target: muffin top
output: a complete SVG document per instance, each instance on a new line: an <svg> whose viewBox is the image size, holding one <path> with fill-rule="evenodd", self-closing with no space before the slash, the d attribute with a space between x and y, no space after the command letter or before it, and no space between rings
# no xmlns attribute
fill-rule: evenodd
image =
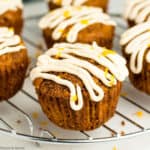
<svg viewBox="0 0 150 150"><path fill-rule="evenodd" d="M30 75L33 82L37 79L43 79L50 80L62 86L68 87L70 94L70 105L73 110L80 110L83 106L83 87L87 90L92 101L97 102L101 101L104 96L104 91L98 82L101 82L106 87L110 88L116 85L118 81L123 81L128 75L128 71L126 67L126 61L114 51L109 50L105 48L100 47L95 43L92 44L94 45L75 43L77 44L59 43L61 44L56 44L44 54L38 57L37 66L32 70ZM81 80L84 86L84 87L77 83L73 83L69 78L65 79L57 73L67 73L75 76ZM75 102L78 100L78 103Z"/></svg>
<svg viewBox="0 0 150 150"><path fill-rule="evenodd" d="M57 5L66 6L72 5L75 6L79 6L83 4L89 0L48 0L46 1L51 2Z"/></svg>
<svg viewBox="0 0 150 150"><path fill-rule="evenodd" d="M5 54L8 53L16 52L21 50L25 48L22 42L20 37L19 36L14 34L14 30L12 28L2 27L0 29L0 56Z"/></svg>
<svg viewBox="0 0 150 150"><path fill-rule="evenodd" d="M138 74L142 71L144 59L146 59L146 62L149 63L150 63L150 48L149 50L150 44L150 22L146 22L141 24L135 26L135 27L129 29L122 35L120 43L124 48L124 52L129 55L130 55L130 68L133 73Z"/></svg>
<svg viewBox="0 0 150 150"><path fill-rule="evenodd" d="M39 23L40 28L42 29L46 29L48 28L53 30L52 33L52 38L55 40L59 40L64 34L67 30L66 41L71 43L76 41L77 38L80 31L86 28L91 25L99 23L107 25L114 26L116 25L114 21L112 21L110 17L106 14L102 12L102 9L93 7L81 6L75 7L77 6L67 6L69 7L65 7L57 9L49 13L45 16L43 17Z"/></svg>
<svg viewBox="0 0 150 150"><path fill-rule="evenodd" d="M134 23L138 23L136 24L140 23L150 20L150 0L134 0L132 1L128 1L126 10L124 15L126 19L132 20L136 22Z"/></svg>
<svg viewBox="0 0 150 150"><path fill-rule="evenodd" d="M2 14L8 11L8 10L12 10L13 11L18 9L18 8L22 9L23 7L22 0L0 0L0 14Z"/></svg>

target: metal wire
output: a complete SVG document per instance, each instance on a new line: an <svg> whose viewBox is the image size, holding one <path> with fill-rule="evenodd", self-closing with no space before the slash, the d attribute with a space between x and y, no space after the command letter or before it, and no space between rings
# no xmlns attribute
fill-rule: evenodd
<svg viewBox="0 0 150 150"><path fill-rule="evenodd" d="M107 137L103 137L95 138L89 135L87 132L83 131L79 132L83 135L84 135L85 139L62 139L57 137L53 132L46 129L41 129L39 136L35 136L33 135L34 127L31 117L19 107L15 104L9 101L5 102L15 109L25 117L27 121L29 126L30 133L29 135L27 134L18 133L10 124L1 118L0 117L0 122L2 122L8 129L9 130L1 128L0 129L0 133L3 134L16 137L19 138L29 141L34 141L40 143L46 143L59 144L63 144L84 143L88 143L107 142L116 140L120 140L133 137L135 136L139 136L148 133L150 133L150 128L146 129L145 127L140 125L139 123L134 121L127 116L118 111L115 113L136 127L139 128L139 131L126 134L122 136L110 126L106 125L103 125L103 127L111 133L113 134L113 136ZM133 101L133 100L126 96L122 96L123 99L129 102L149 114L150 112L150 111L145 108L142 106L134 102ZM24 89L22 89L21 92L37 104L39 104L38 100L29 93ZM37 43L34 42L29 39L28 37L24 36L25 41L29 44L36 48L38 47ZM26 18L26 20L38 19L39 18L38 14L37 16L33 17ZM125 28L125 26L119 23L119 29L120 27L123 31ZM119 15L113 14L113 17L119 18L121 16ZM121 37L120 36L118 33L117 38ZM48 134L48 138L44 136Z"/></svg>
<svg viewBox="0 0 150 150"><path fill-rule="evenodd" d="M30 133L30 135L33 135L33 131L34 127L32 121L32 120L29 115L20 108L18 107L14 104L9 101L7 101L7 103L18 111L22 114L23 114L27 121L29 125Z"/></svg>

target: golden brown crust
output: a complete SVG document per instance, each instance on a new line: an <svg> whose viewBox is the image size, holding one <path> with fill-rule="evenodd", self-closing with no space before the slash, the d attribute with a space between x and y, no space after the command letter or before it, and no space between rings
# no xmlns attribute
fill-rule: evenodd
<svg viewBox="0 0 150 150"><path fill-rule="evenodd" d="M4 26L9 27L15 28L14 29L15 33L17 34L21 34L21 33L23 26L23 25L22 10L20 9L18 9L15 11L10 10L1 15L0 16L0 27L6 27Z"/></svg>
<svg viewBox="0 0 150 150"><path fill-rule="evenodd" d="M111 118L114 114L118 100L121 88L121 83L119 82L114 86L110 88L106 86L102 83L95 77L93 77L95 82L104 90L105 94L104 99L100 102L94 102L91 100L88 92L84 86L83 82L77 77L73 75L66 73L54 73L54 74L59 76L64 79L66 79L72 82L72 83L80 85L83 94L84 104L83 108L79 111L75 111L71 109L70 104L70 92L68 88L64 86L58 84L52 81L39 78L34 81L35 88L38 95L41 106L44 112L52 122L53 122L59 126L67 129L80 130L91 130L96 128L102 125Z"/></svg>
<svg viewBox="0 0 150 150"><path fill-rule="evenodd" d="M0 91L0 101L2 100L6 100L13 96L21 89L25 76L28 65L28 61L27 50L25 49L20 50L22 51L11 53L5 54L0 56Z"/></svg>
<svg viewBox="0 0 150 150"><path fill-rule="evenodd" d="M108 3L109 0L89 0L82 5L90 6L103 8L102 9L106 12L107 11L107 7ZM48 4L49 5L49 9L51 10L56 9L62 7L60 5L54 4L54 3L50 1Z"/></svg>
<svg viewBox="0 0 150 150"><path fill-rule="evenodd" d="M136 88L148 94L150 94L150 65L148 62L147 64L146 57L147 53L149 50L149 48L146 52L144 57L143 66L142 72L138 74L135 74L131 71L129 61L130 63L130 55L127 55L125 52L125 47L123 47L122 52L123 50L123 54L127 61L127 66L129 70L129 77L131 82L134 86Z"/></svg>
<svg viewBox="0 0 150 150"><path fill-rule="evenodd" d="M113 26L103 24L99 23L98 23L91 25L79 32L77 39L75 42L75 43L79 42L80 43L88 43L90 44L94 42L92 41L96 41L99 46L105 47L110 49L112 48L114 33L115 27ZM64 31L64 32L62 36L59 40L53 40L52 35L53 30L48 28L44 29L43 31L43 35L44 37L48 48L52 47L54 43L64 42L68 42L66 40L66 36L70 27Z"/></svg>

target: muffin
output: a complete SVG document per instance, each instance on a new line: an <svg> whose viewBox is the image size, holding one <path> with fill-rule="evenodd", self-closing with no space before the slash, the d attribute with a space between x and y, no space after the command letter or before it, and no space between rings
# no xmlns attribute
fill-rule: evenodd
<svg viewBox="0 0 150 150"><path fill-rule="evenodd" d="M107 11L107 6L109 1L107 0L79 0L81 1L77 0L67 0L69 1L63 0L47 0L48 2L48 3L50 10L56 9L61 7L68 6L79 6L83 5L88 6L99 7L103 9L105 11Z"/></svg>
<svg viewBox="0 0 150 150"><path fill-rule="evenodd" d="M65 7L57 9L49 13L45 16L43 17L39 23L39 27L42 29L45 40L48 48L52 47L54 43L64 42L73 43L85 43L90 44L94 41L98 43L98 45L103 46L108 48L112 48L113 39L115 30L115 22L111 20L111 18L107 15L103 13L101 9L92 7L85 7L87 6L78 7L68 6L70 7Z"/></svg>
<svg viewBox="0 0 150 150"><path fill-rule="evenodd" d="M146 23L139 24L126 31L123 35L122 35L120 44L121 43L123 51L123 53L126 59L130 74L129 76L132 84L138 89L148 94L150 94L150 22L144 22Z"/></svg>
<svg viewBox="0 0 150 150"><path fill-rule="evenodd" d="M14 28L14 30L16 34L20 34L22 30L23 23L23 19L22 14L23 5L21 0L0 0L0 27L5 27Z"/></svg>
<svg viewBox="0 0 150 150"><path fill-rule="evenodd" d="M124 15L130 27L131 27L137 24L145 22L150 20L150 1L148 0L135 0L131 1L128 1L127 3L127 7Z"/></svg>
<svg viewBox="0 0 150 150"><path fill-rule="evenodd" d="M100 47L94 42L93 45L77 43L75 44L64 43L56 44L43 55L39 56L37 66L32 70L30 75L34 85L42 108L44 112L52 122L61 127L66 129L79 130L91 130L96 128L102 125L107 121L114 115L120 92L122 83L125 79L128 74L128 71L125 64L126 64L125 59L124 59L113 51Z"/></svg>
<svg viewBox="0 0 150 150"><path fill-rule="evenodd" d="M15 35L13 30L5 27L1 27L0 30L0 101L9 99L17 93L17 91L21 89L25 76L28 64L28 61L27 50L21 38L17 35Z"/></svg>

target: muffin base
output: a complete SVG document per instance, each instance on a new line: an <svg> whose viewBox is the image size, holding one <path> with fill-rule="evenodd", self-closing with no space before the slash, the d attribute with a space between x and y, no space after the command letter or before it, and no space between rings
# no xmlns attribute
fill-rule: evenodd
<svg viewBox="0 0 150 150"><path fill-rule="evenodd" d="M109 0L88 0L88 1L83 4L83 5L88 6L99 7L103 9L105 13L107 10L107 8ZM48 3L48 5L50 10L52 10L62 7L62 6L56 4L51 1Z"/></svg>
<svg viewBox="0 0 150 150"><path fill-rule="evenodd" d="M127 66L129 70L129 78L133 86L137 89L146 93L150 95L150 64L146 62L146 55L147 53L145 54L144 59L142 72L138 74L134 74L131 70L129 65L130 57L130 56L124 53L124 48L123 50L123 54L126 59L128 63L127 62Z"/></svg>
<svg viewBox="0 0 150 150"><path fill-rule="evenodd" d="M3 55L0 56L0 91L0 101L5 100L7 100L16 94L22 87L26 72L28 65L28 60L27 51L25 50L20 50L22 51L7 54ZM5 65L4 63L5 61Z"/></svg>
<svg viewBox="0 0 150 150"><path fill-rule="evenodd" d="M91 44L95 41L100 46L105 47L109 49L112 49L113 43L113 39L114 35L115 27L98 23L96 24L91 25L84 29L79 32L77 39L74 43L84 43ZM67 42L66 40L66 36L68 32L68 28L65 30L62 36L59 40L55 40L52 38L52 34L53 30L49 28L47 28L43 30L43 35L48 48L50 48L54 45L52 44L63 42Z"/></svg>
<svg viewBox="0 0 150 150"><path fill-rule="evenodd" d="M105 95L102 101L98 102L94 102L90 100L90 97L88 93L84 87L82 87L83 96L84 102L83 108L81 110L77 111L72 110L70 106L70 99L69 101L70 94L69 90L66 87L59 85L52 81L48 80L40 79L40 78L35 80L35 82L34 82L41 106L43 111L51 121L60 127L67 129L83 131L86 130L92 130L102 125L107 121L114 115L118 100L121 88L121 84L120 82L115 86L111 88L105 87L103 84L102 87L105 93ZM74 79L73 78L74 82L80 83L77 81L79 80ZM69 76L65 76L70 78L70 74Z"/></svg>
<svg viewBox="0 0 150 150"><path fill-rule="evenodd" d="M15 11L10 10L1 15L0 16L0 27L7 27L14 28L15 33L17 34L21 34L23 26L22 10L20 9L18 9Z"/></svg>

